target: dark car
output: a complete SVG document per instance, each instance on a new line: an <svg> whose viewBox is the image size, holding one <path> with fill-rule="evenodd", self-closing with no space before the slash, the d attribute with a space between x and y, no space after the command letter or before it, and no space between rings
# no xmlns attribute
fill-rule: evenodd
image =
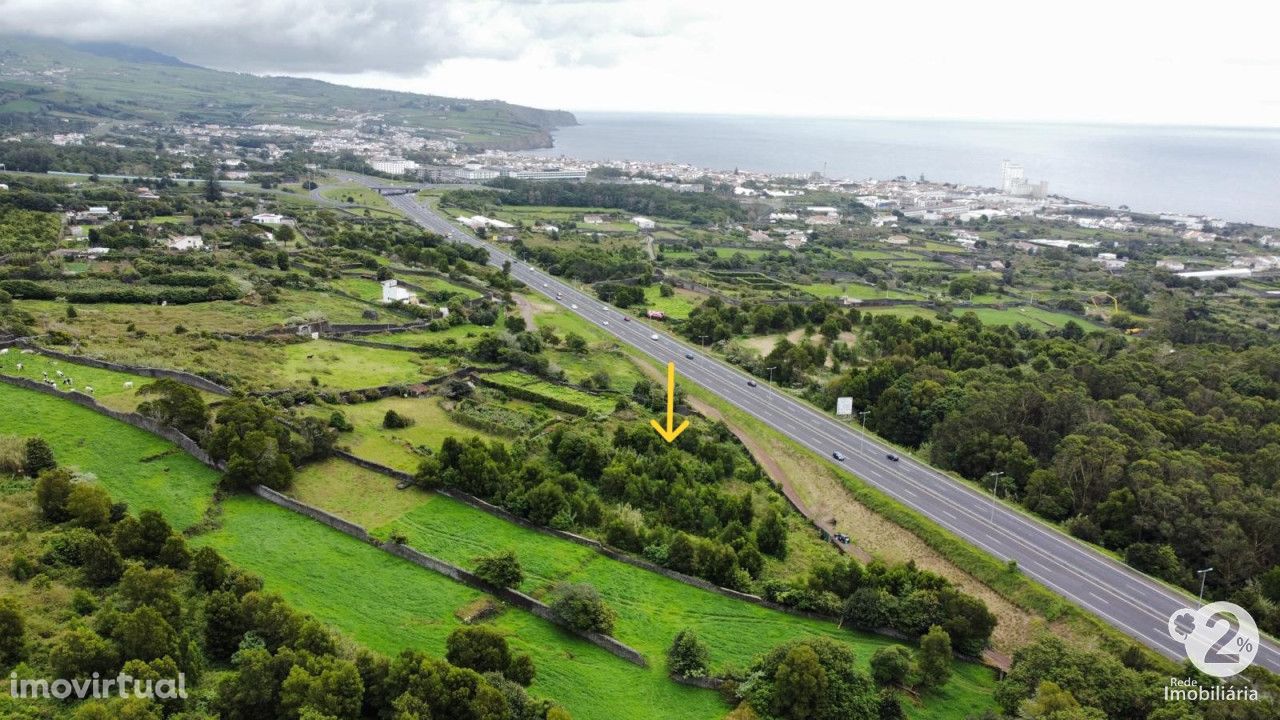
<svg viewBox="0 0 1280 720"><path fill-rule="evenodd" d="M899 461L899 457L892 453L890 453L885 456L891 461L895 462Z"/></svg>
<svg viewBox="0 0 1280 720"><path fill-rule="evenodd" d="M749 387L755 387L757 386L757 382L753 380L748 380L747 384L748 384Z"/></svg>
<svg viewBox="0 0 1280 720"><path fill-rule="evenodd" d="M685 358L690 360L694 359L694 355L691 353L685 353Z"/></svg>
<svg viewBox="0 0 1280 720"><path fill-rule="evenodd" d="M832 457L838 461L842 462L847 458L844 454L839 451L832 451Z"/></svg>

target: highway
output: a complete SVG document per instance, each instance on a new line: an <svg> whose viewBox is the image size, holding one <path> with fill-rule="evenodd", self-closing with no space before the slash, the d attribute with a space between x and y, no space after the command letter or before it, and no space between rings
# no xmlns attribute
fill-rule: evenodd
<svg viewBox="0 0 1280 720"><path fill-rule="evenodd" d="M1143 644L1178 662L1186 658L1182 645L1167 634L1168 618L1176 611L1196 603L1119 562L1037 520L1000 504L971 486L907 455L894 462L886 456L897 451L858 429L760 382L754 388L747 384L753 378L673 336L637 321L624 321L624 313L460 229L415 200L413 195L387 197L389 202L423 227L452 239L486 248L493 266L511 262L511 275L660 363L675 362L678 377L701 386L844 470L848 470L899 502L923 514L958 537L1002 561L1014 560L1023 573ZM1254 663L1280 673L1280 653L1273 642L1263 638ZM836 450L847 456L841 463L831 456ZM369 179L347 174L346 179L368 183Z"/></svg>

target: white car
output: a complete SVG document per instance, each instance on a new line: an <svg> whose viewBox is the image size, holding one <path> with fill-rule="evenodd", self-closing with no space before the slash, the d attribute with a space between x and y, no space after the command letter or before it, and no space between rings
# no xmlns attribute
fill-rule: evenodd
<svg viewBox="0 0 1280 720"><path fill-rule="evenodd" d="M650 339L656 341L660 339L660 336L656 333L655 333L650 336Z"/></svg>
<svg viewBox="0 0 1280 720"><path fill-rule="evenodd" d="M571 304L571 308L576 310L579 307L575 304Z"/></svg>
<svg viewBox="0 0 1280 720"><path fill-rule="evenodd" d="M609 325L609 321L607 320L603 320L602 323L604 326L608 326Z"/></svg>
<svg viewBox="0 0 1280 720"><path fill-rule="evenodd" d="M544 282L542 283L542 287L546 288L549 287L548 283Z"/></svg>

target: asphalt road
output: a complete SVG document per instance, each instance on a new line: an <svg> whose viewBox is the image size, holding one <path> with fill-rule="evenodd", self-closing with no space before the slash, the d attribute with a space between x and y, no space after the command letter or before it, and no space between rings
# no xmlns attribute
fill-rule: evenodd
<svg viewBox="0 0 1280 720"><path fill-rule="evenodd" d="M749 387L750 376L705 354L699 348L639 322L624 320L625 314L460 229L417 202L412 195L388 197L389 202L428 230L489 250L490 263L499 266L510 260L514 277L661 363L675 362L679 379L698 384L838 466L845 468L903 504L923 514L967 542L1002 561L1015 560L1022 572L1128 635L1173 660L1186 659L1182 646L1167 634L1168 618L1176 611L1196 603L1119 562L1037 520L1006 507L968 485L908 456L892 462L887 456L896 451L853 426L821 412L763 383ZM1273 642L1262 640L1254 663L1280 673L1280 653ZM831 456L837 450L847 457L842 463Z"/></svg>

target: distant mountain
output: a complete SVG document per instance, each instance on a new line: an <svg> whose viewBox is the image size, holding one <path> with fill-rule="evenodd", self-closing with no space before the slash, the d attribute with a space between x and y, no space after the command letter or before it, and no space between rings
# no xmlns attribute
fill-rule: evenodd
<svg viewBox="0 0 1280 720"><path fill-rule="evenodd" d="M71 44L72 48L95 55L111 58L132 63L146 63L194 68L198 66L186 63L175 57L144 48L113 42L81 42Z"/></svg>
<svg viewBox="0 0 1280 720"><path fill-rule="evenodd" d="M316 127L378 121L368 116L380 115L382 124L414 127L472 148L521 149L551 146L550 129L578 124L572 113L521 106L494 100L471 100L374 89L361 89L314 80L289 77L268 77L206 69L148 49L113 43L69 43L27 37L0 37L0 127L63 126L108 120L124 122L202 122L235 125L275 123Z"/></svg>

